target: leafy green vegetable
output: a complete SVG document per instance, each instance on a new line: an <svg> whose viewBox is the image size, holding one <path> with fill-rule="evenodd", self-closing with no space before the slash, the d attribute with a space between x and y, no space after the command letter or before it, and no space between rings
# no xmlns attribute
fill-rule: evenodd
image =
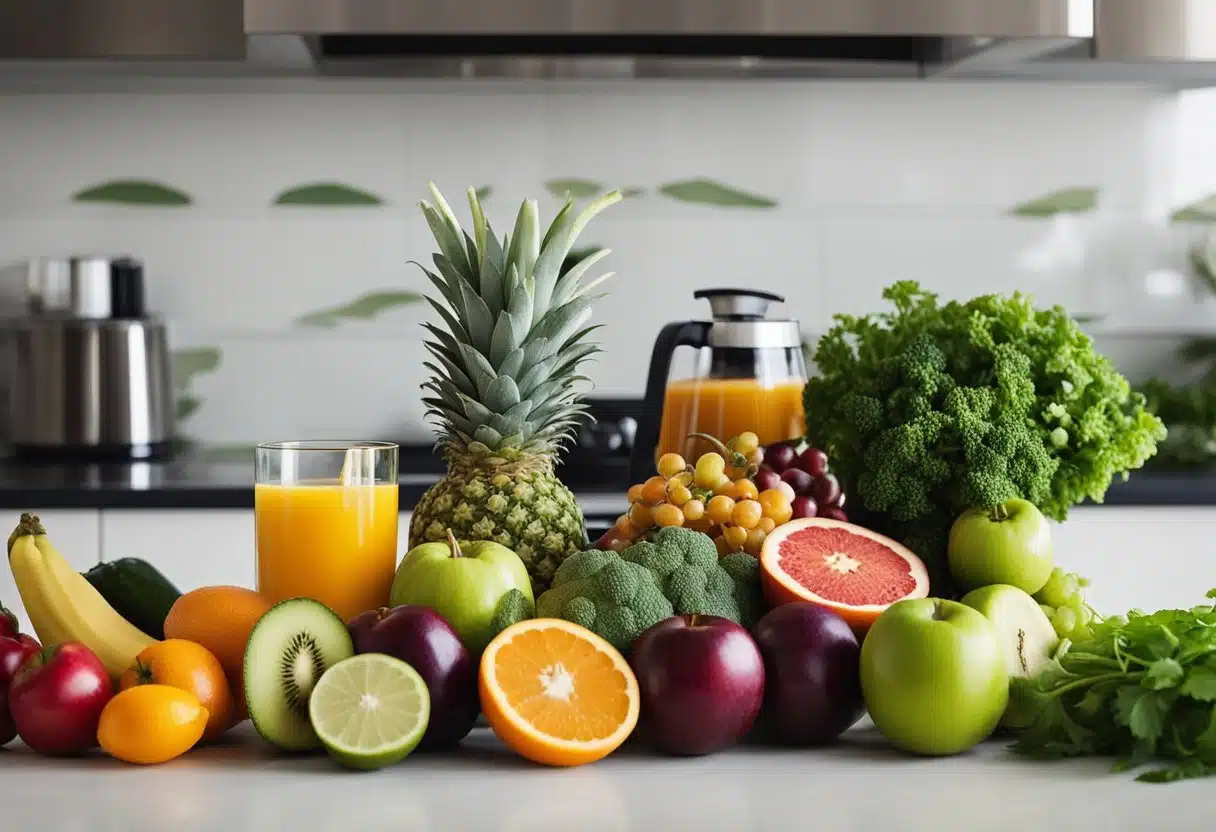
<svg viewBox="0 0 1216 832"><path fill-rule="evenodd" d="M1139 388L1146 400L1146 406L1168 426L1168 436L1161 446L1153 465L1177 468L1206 465L1216 457L1216 377L1210 377L1188 386L1177 386L1156 378L1145 381Z"/></svg>
<svg viewBox="0 0 1216 832"><path fill-rule="evenodd" d="M1204 605L1187 610L1165 610L1147 615L1136 611L1095 624L1092 637L1078 643L1062 642L1049 665L1034 679L1013 678L1010 697L1025 725L1012 749L1028 756L1047 759L1082 756L1115 756L1115 770L1123 771L1160 761L1168 764L1141 774L1137 779L1146 782L1167 782L1216 774L1216 607ZM1216 588L1207 593L1209 599L1216 597Z"/></svg>
<svg viewBox="0 0 1216 832"><path fill-rule="evenodd" d="M1064 520L1070 507L1088 498L1099 503L1113 478L1141 466L1165 435L1165 428L1108 360L1096 353L1091 340L1061 308L1036 309L1027 295L987 295L943 304L913 281L900 281L883 292L895 311L864 316L837 315L834 327L818 342L813 359L821 374L807 383L804 393L808 443L823 447L867 514L866 523L901 540L922 555L940 579L949 525L966 507L990 507L1016 496L1031 500L1050 518Z"/></svg>

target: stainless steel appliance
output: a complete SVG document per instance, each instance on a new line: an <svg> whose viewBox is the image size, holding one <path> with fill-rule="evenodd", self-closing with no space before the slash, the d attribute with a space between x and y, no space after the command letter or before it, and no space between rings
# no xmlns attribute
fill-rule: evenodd
<svg viewBox="0 0 1216 832"><path fill-rule="evenodd" d="M153 459L165 455L173 430L170 365L165 324L145 313L143 265L128 257L78 257L37 261L30 269L30 314L11 323L11 390L9 398L11 443L20 456L52 459L99 460Z"/></svg>
<svg viewBox="0 0 1216 832"><path fill-rule="evenodd" d="M768 317L770 304L785 302L782 296L765 291L742 288L699 289L692 296L708 301L713 319L671 322L661 329L653 348L642 409L631 454L631 482L641 482L649 476L659 455L672 451L692 460L713 448L692 435L707 434L724 440L747 430L755 432L764 446L804 434L802 390L807 378L803 357L800 325L794 320ZM672 366L679 347L691 347L681 365Z"/></svg>
<svg viewBox="0 0 1216 832"><path fill-rule="evenodd" d="M334 75L375 76L552 78L727 77L902 77L1031 78L1147 81L1175 88L1216 85L1216 2L1209 0L700 0L235 0L0 0L0 63L31 62L30 76L46 79L54 62L74 64L91 74Z"/></svg>

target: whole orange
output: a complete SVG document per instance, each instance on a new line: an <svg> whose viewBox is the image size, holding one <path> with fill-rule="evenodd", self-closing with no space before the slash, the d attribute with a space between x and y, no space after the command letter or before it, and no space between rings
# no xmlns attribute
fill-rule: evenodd
<svg viewBox="0 0 1216 832"><path fill-rule="evenodd" d="M214 655L223 668L236 701L236 722L246 718L243 691L243 667L245 647L254 626L272 604L269 600L249 589L233 586L212 586L199 588L185 594L174 603L163 625L166 639L184 639L202 645Z"/></svg>
<svg viewBox="0 0 1216 832"><path fill-rule="evenodd" d="M201 645L181 639L169 639L150 646L140 652L131 668L124 672L119 681L120 692L141 685L162 685L186 691L194 695L209 714L203 740L209 740L224 732L234 724L233 697L224 671L217 658Z"/></svg>

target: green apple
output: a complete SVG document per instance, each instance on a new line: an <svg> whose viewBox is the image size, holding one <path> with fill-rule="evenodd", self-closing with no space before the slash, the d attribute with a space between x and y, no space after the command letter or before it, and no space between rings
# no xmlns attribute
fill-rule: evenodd
<svg viewBox="0 0 1216 832"><path fill-rule="evenodd" d="M1046 614L1032 597L1016 587L1008 585L992 585L971 591L961 599L962 603L975 609L986 617L994 626L1002 645L1007 672L1010 677L1034 678L1050 663L1055 649L1060 640ZM1011 689L1011 697L1000 724L1013 729L1027 727L1029 717L1023 704L1015 700L1015 691Z"/></svg>
<svg viewBox="0 0 1216 832"><path fill-rule="evenodd" d="M896 748L922 755L952 755L966 750L987 738L998 725L1009 698L1009 680L997 631L981 613L957 601L929 598L898 601L878 616L863 640L860 657L861 686L865 704L876 727Z"/></svg>
<svg viewBox="0 0 1216 832"><path fill-rule="evenodd" d="M530 612L535 606L528 571L519 556L506 547L492 541L477 541L460 544L449 534L449 541L421 544L408 551L398 567L390 594L390 603L394 606L409 604L424 606L440 614L456 631L474 659L480 656L493 636L492 622L500 600L512 590L518 590L523 596Z"/></svg>
<svg viewBox="0 0 1216 832"><path fill-rule="evenodd" d="M1030 678L1036 676L1049 661L1059 639L1050 620L1033 597L1013 585L997 584L976 589L966 594L960 601L979 612L992 623L1001 641L1007 672L1010 677Z"/></svg>
<svg viewBox="0 0 1216 832"><path fill-rule="evenodd" d="M1052 571L1053 561L1050 524L1035 505L1026 500L1014 499L989 509L974 508L966 511L956 519L950 531L947 552L950 570L954 579L966 590L994 584L1014 585L1031 595L1043 587Z"/></svg>

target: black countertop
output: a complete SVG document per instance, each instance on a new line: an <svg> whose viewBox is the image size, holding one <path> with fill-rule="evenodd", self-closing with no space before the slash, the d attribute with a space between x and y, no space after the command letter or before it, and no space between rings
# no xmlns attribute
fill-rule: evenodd
<svg viewBox="0 0 1216 832"><path fill-rule="evenodd" d="M251 454L210 455L203 453L164 463L140 463L117 465L41 465L0 460L0 509L51 509L74 508L109 509L236 509L253 507L253 468ZM1176 472L1146 470L1134 473L1127 482L1115 482L1107 493L1104 506L1216 506L1216 470ZM629 485L626 466L619 463L592 466L573 462L559 467L558 474L578 495L622 495ZM400 466L401 506L411 506L443 472L443 464L426 449L403 449Z"/></svg>
<svg viewBox="0 0 1216 832"><path fill-rule="evenodd" d="M229 448L185 454L171 461L118 464L60 464L24 462L11 459L0 460L0 509L34 508L39 509L228 509L253 508L253 450ZM592 466L576 460L559 468L559 475L577 494L623 494L628 487L627 462L618 458L607 465ZM445 471L444 463L428 448L402 446L399 465L400 505L411 506Z"/></svg>

